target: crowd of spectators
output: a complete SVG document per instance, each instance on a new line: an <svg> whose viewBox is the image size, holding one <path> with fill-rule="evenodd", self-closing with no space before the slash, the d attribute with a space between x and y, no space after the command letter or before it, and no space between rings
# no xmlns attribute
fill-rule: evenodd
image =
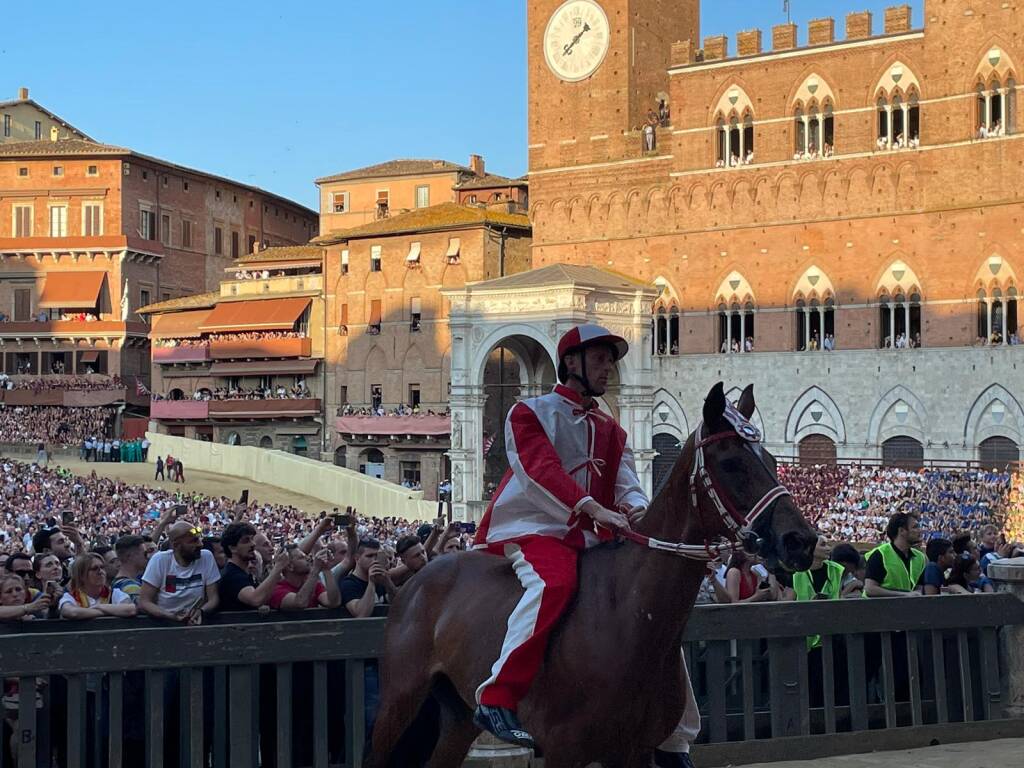
<svg viewBox="0 0 1024 768"><path fill-rule="evenodd" d="M117 408L109 406L67 408L62 406L4 406L0 403L0 442L34 444L39 443L78 446L91 436L112 436Z"/></svg>
<svg viewBox="0 0 1024 768"><path fill-rule="evenodd" d="M306 331L252 331L250 332L214 333L208 337L211 342L226 341L257 341L277 339L303 339L308 337Z"/></svg>
<svg viewBox="0 0 1024 768"><path fill-rule="evenodd" d="M384 408L382 404L369 407L356 407L350 404L346 404L339 410L339 415L344 416L404 417L415 416L451 416L450 408L447 407L443 410L424 409L419 405L400 404L392 408Z"/></svg>
<svg viewBox="0 0 1024 768"><path fill-rule="evenodd" d="M302 379L298 379L292 387L287 387L282 384L249 388L245 387L218 387L213 389L203 388L181 398L199 401L289 399L307 399L312 397L311 392ZM151 400L164 400L169 398L152 392Z"/></svg>
<svg viewBox="0 0 1024 768"><path fill-rule="evenodd" d="M63 375L56 377L33 377L18 379L14 379L7 375L0 373L0 388L7 390L24 390L39 393L53 391L103 391L123 389L125 384L118 375L89 377Z"/></svg>

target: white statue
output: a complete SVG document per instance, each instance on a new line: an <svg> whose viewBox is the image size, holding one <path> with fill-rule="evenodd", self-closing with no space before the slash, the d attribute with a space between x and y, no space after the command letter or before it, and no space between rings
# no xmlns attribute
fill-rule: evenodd
<svg viewBox="0 0 1024 768"><path fill-rule="evenodd" d="M122 321L127 321L129 313L128 282L126 278L122 292L120 305L121 307L121 313Z"/></svg>
<svg viewBox="0 0 1024 768"><path fill-rule="evenodd" d="M453 412L451 418L451 447L454 449L461 449L462 431L461 421L458 412Z"/></svg>

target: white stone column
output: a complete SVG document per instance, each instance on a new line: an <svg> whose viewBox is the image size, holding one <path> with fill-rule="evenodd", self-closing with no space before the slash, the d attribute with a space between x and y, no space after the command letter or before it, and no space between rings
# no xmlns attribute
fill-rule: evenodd
<svg viewBox="0 0 1024 768"><path fill-rule="evenodd" d="M905 326L906 348L909 349L910 347L911 336L910 329L910 303L909 300L904 303Z"/></svg>
<svg viewBox="0 0 1024 768"><path fill-rule="evenodd" d="M896 339L895 320L896 316L895 311L895 302L889 304L890 314L890 336L891 346L894 350L896 347Z"/></svg>
<svg viewBox="0 0 1024 768"><path fill-rule="evenodd" d="M739 126L739 157L742 162L745 158L746 154L745 149L745 132L744 127L741 123Z"/></svg>
<svg viewBox="0 0 1024 768"><path fill-rule="evenodd" d="M824 156L825 130L825 122L823 113L818 116L818 132L819 136L818 145L818 149L819 155Z"/></svg>
<svg viewBox="0 0 1024 768"><path fill-rule="evenodd" d="M804 322L804 339L805 337L804 351L809 350L810 336L810 307L808 306L803 310Z"/></svg>
<svg viewBox="0 0 1024 768"><path fill-rule="evenodd" d="M903 123L902 130L903 138L905 145L909 145L909 105L905 102L901 104L902 119Z"/></svg>
<svg viewBox="0 0 1024 768"><path fill-rule="evenodd" d="M819 319L819 351L824 350L825 330L825 310L823 305L819 305L818 309Z"/></svg>
<svg viewBox="0 0 1024 768"><path fill-rule="evenodd" d="M809 115L802 115L803 129L803 152L806 153L809 151L809 143L810 139L809 132L809 124L810 120Z"/></svg>
<svg viewBox="0 0 1024 768"><path fill-rule="evenodd" d="M991 132L991 113L992 115L991 104L992 96L990 91L986 89L985 92L985 105L984 124L987 131Z"/></svg>
<svg viewBox="0 0 1024 768"><path fill-rule="evenodd" d="M471 510L474 502L480 502L483 497L483 473L482 440L485 397L483 385L457 385L453 383L450 404L452 415L452 427L450 456L452 465L452 496L454 517L460 520L471 521L474 516Z"/></svg>
<svg viewBox="0 0 1024 768"><path fill-rule="evenodd" d="M1008 135L1007 124L1008 126L1007 113L1007 88L1000 88L999 92L1001 108L1001 121L1004 135Z"/></svg>
<svg viewBox="0 0 1024 768"><path fill-rule="evenodd" d="M732 352L732 330L731 321L733 314L732 310L728 310L726 314L727 336L727 346L726 350L728 354Z"/></svg>
<svg viewBox="0 0 1024 768"><path fill-rule="evenodd" d="M992 301L989 297L985 299L987 312L987 327L986 344L990 341L993 331L993 312Z"/></svg>
<svg viewBox="0 0 1024 768"><path fill-rule="evenodd" d="M891 103L887 103L886 108L887 134L888 148L892 149L893 141L893 112Z"/></svg>

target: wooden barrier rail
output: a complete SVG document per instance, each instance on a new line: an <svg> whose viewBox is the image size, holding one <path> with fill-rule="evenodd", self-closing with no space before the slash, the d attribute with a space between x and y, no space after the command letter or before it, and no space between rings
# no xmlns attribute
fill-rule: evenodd
<svg viewBox="0 0 1024 768"><path fill-rule="evenodd" d="M317 610L296 614L224 614L202 627L179 627L149 620L42 621L0 625L0 677L19 682L17 719L5 720L5 745L13 726L19 768L50 766L52 756L68 768L182 765L356 767L363 759L368 696L374 697L384 619L343 620L338 612ZM1024 721L1005 718L1003 678L1007 665L996 639L1005 626L1024 624L1024 604L1009 594L920 599L876 599L696 607L683 641L704 722L697 757L700 764L713 765L925 745L932 740L959 741L1024 734ZM822 634L824 651L808 654L806 635ZM10 754L0 748L0 767L9 766Z"/></svg>

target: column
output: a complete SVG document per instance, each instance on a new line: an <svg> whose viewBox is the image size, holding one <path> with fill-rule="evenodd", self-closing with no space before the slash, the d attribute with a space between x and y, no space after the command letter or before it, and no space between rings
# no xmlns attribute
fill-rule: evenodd
<svg viewBox="0 0 1024 768"><path fill-rule="evenodd" d="M810 139L809 132L809 121L810 123L809 115L802 115L803 127L803 152L806 153L809 151L809 143Z"/></svg>
<svg viewBox="0 0 1024 768"><path fill-rule="evenodd" d="M1004 135L1008 134L1007 107L1007 88L1000 88L999 92L1001 109L1001 120L1003 132Z"/></svg>
<svg viewBox="0 0 1024 768"><path fill-rule="evenodd" d="M887 103L886 106L887 139L889 148L892 148L893 140L893 112L891 103Z"/></svg>
<svg viewBox="0 0 1024 768"><path fill-rule="evenodd" d="M1002 346L1008 346L1009 335L1010 335L1008 327L1009 315L1009 300L1005 297L1001 300L1002 314L1002 338L1001 342Z"/></svg>
<svg viewBox="0 0 1024 768"><path fill-rule="evenodd" d="M990 298L986 298L987 318L987 326L986 343L988 343L992 336L993 330L993 312L992 301Z"/></svg>
<svg viewBox="0 0 1024 768"><path fill-rule="evenodd" d="M739 156L742 163L746 155L745 148L745 132L743 124L739 124Z"/></svg>
<svg viewBox="0 0 1024 768"><path fill-rule="evenodd" d="M909 350L910 346L911 336L910 329L910 303L909 299L904 303L905 323L905 329L906 345Z"/></svg>
<svg viewBox="0 0 1024 768"><path fill-rule="evenodd" d="M732 349L732 330L731 321L733 314L731 310L726 312L727 340L727 344L726 349L727 353L731 353Z"/></svg>
<svg viewBox="0 0 1024 768"><path fill-rule="evenodd" d="M819 305L818 309L819 319L819 351L824 350L825 330L825 310L824 305Z"/></svg>
<svg viewBox="0 0 1024 768"><path fill-rule="evenodd" d="M731 135L731 124L726 124L725 145L726 150L725 155L725 166L730 168L732 158Z"/></svg>
<svg viewBox="0 0 1024 768"><path fill-rule="evenodd" d="M806 306L803 312L804 320L804 350L808 350L810 341L810 307Z"/></svg>
<svg viewBox="0 0 1024 768"><path fill-rule="evenodd" d="M904 101L901 106L903 125L902 131L903 135L904 144L909 146L909 105Z"/></svg>
<svg viewBox="0 0 1024 768"><path fill-rule="evenodd" d="M896 344L895 313L895 302L889 304L890 316L890 335L891 347L895 348Z"/></svg>
<svg viewBox="0 0 1024 768"><path fill-rule="evenodd" d="M819 155L823 157L824 155L825 133L825 124L824 113L819 113L819 120L818 131L819 135L818 146Z"/></svg>
<svg viewBox="0 0 1024 768"><path fill-rule="evenodd" d="M991 116L992 112L991 107L991 91L987 89L984 91L985 97L985 113L983 119L983 121L987 131L991 131Z"/></svg>

